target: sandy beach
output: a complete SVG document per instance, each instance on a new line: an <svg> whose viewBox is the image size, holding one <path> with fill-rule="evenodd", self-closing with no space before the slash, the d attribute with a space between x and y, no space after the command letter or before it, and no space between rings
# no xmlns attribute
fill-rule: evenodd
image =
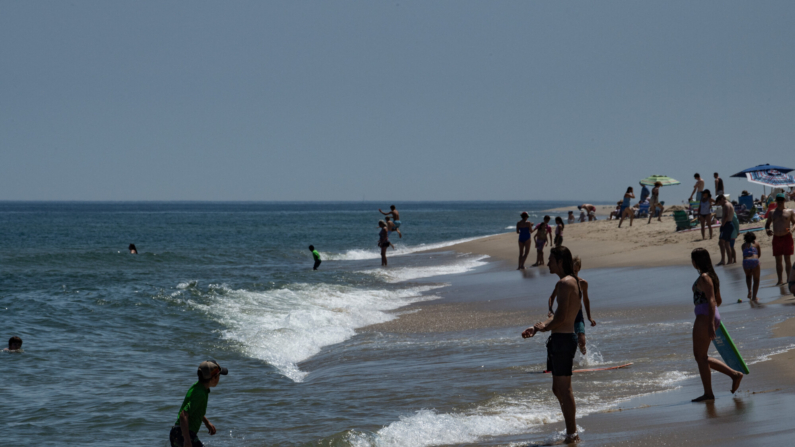
<svg viewBox="0 0 795 447"><path fill-rule="evenodd" d="M706 404L691 404L690 399L701 392L701 383L696 377L670 390L629 400L612 409L578 418L578 423L585 427L583 445L782 445L790 442L795 430L790 418L795 400L795 350L788 349L754 363L736 396L725 393L714 402ZM713 239L702 240L700 230L676 233L673 217L665 216L661 222L638 219L630 228L628 220L619 230L616 220L566 225L563 244L583 259L583 275L588 276L588 269L639 269L670 268L675 265L684 270L690 263L690 253L694 247L708 248L715 263L720 259L717 227ZM401 309L399 319L369 327L365 331L426 332L459 331L490 327L521 327L543 317L545 292L516 282L479 284L475 280L460 290L471 290L472 295L502 297L488 300L469 299L462 301L452 297L441 302L421 303ZM489 256L503 275L520 275L525 279L543 279L547 267L515 272L517 250L516 235L512 232L483 238L442 249ZM757 239L762 247L763 287L769 287L771 297L762 306L795 305L795 297L783 288L773 286L775 263L770 246L771 238L757 231ZM771 326L772 337L795 337L795 317ZM742 267L738 264L715 269L720 276L734 278L737 288L744 287ZM687 291L692 276L682 277L685 286L667 281L654 285L653 278L640 285L664 291L670 287ZM646 315L650 322L667 319L668 308L660 307ZM502 439L492 445L545 445L522 443L522 437ZM596 319L611 320L622 312L611 308ZM719 374L713 373L713 381L716 391L725 384ZM743 229L764 226L763 223L742 225ZM686 296L678 306L685 309L688 305ZM551 429L562 430L562 423L556 422ZM639 283L627 282L629 288ZM691 370L698 372L694 361ZM686 330L683 337L689 342Z"/></svg>

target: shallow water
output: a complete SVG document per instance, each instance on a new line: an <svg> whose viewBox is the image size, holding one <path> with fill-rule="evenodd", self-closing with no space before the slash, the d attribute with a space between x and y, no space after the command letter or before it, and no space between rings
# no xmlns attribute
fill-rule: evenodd
<svg viewBox="0 0 795 447"><path fill-rule="evenodd" d="M3 434L9 445L119 445L119 436L135 445L166 445L167 433L200 361L212 357L231 370L211 395L208 416L219 430L217 436L200 435L207 446L328 445L378 446L492 444L517 437L542 440L551 435L543 423L561 420L548 375L538 374L546 362L543 339L521 340L521 326L421 334L359 331L363 327L398 317L391 311L407 304L437 299L453 304L489 301L498 309L535 309L541 318L556 278L539 269L524 275L503 269L486 258L448 253L418 253L420 249L505 231L519 209L540 210L565 204L490 203L412 204L402 207L405 238L397 239L400 256L391 257L389 270L379 269L375 247L378 204L0 204L4 242L0 254L0 316L4 333L23 336L25 353L0 355L6 373L0 389L8 430ZM689 288L696 274L690 267L641 270L587 270L582 273L591 283L594 317L600 324L588 330L590 352L578 365L614 365L634 361L632 368L591 374L575 381L580 414L602 410L631 397L677 387L697 373L690 356L691 305ZM795 311L781 305L756 308L734 303L745 279L725 272L723 319L749 362L789 346L786 340L770 338L769 323L782 320ZM308 243L314 243L326 259L317 273L312 271ZM775 300L778 288L763 288L762 302ZM134 241L143 254L132 257L123 249ZM652 279L670 287L648 287Z"/></svg>

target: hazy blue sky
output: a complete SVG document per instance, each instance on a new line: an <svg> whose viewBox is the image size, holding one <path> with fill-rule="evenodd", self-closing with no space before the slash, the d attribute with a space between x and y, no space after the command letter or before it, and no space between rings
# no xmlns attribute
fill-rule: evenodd
<svg viewBox="0 0 795 447"><path fill-rule="evenodd" d="M759 163L795 164L795 1L530 2L405 1L189 2L37 2L1 0L0 17L0 200L449 200L530 199L619 200L626 187L653 173L668 174L685 182L662 193L670 200L688 197L693 172L730 174ZM728 178L727 189L735 194L751 184Z"/></svg>

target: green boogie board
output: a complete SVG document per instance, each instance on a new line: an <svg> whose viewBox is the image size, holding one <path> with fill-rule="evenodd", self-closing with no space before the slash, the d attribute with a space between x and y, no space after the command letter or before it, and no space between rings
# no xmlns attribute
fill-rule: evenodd
<svg viewBox="0 0 795 447"><path fill-rule="evenodd" d="M743 372L745 374L749 374L749 370L747 365L740 354L736 346L722 322L721 322L716 334L713 344L727 365L734 370Z"/></svg>

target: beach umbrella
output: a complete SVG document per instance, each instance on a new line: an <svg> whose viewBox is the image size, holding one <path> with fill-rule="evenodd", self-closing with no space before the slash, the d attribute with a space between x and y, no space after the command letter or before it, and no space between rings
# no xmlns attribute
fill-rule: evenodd
<svg viewBox="0 0 795 447"><path fill-rule="evenodd" d="M656 182L660 182L664 186L668 186L679 185L681 182L667 176L661 175L653 175L641 180L640 183L642 185L653 186Z"/></svg>
<svg viewBox="0 0 795 447"><path fill-rule="evenodd" d="M778 188L795 186L795 178L791 175L786 174L775 169L770 169L763 171L754 171L745 173L746 177L749 182Z"/></svg>
<svg viewBox="0 0 795 447"><path fill-rule="evenodd" d="M765 165L760 165L750 168L741 171L731 176L732 177L743 178L747 178L746 174L751 172L762 171L775 170L785 174L794 170L793 168L789 168L767 164L763 164Z"/></svg>

